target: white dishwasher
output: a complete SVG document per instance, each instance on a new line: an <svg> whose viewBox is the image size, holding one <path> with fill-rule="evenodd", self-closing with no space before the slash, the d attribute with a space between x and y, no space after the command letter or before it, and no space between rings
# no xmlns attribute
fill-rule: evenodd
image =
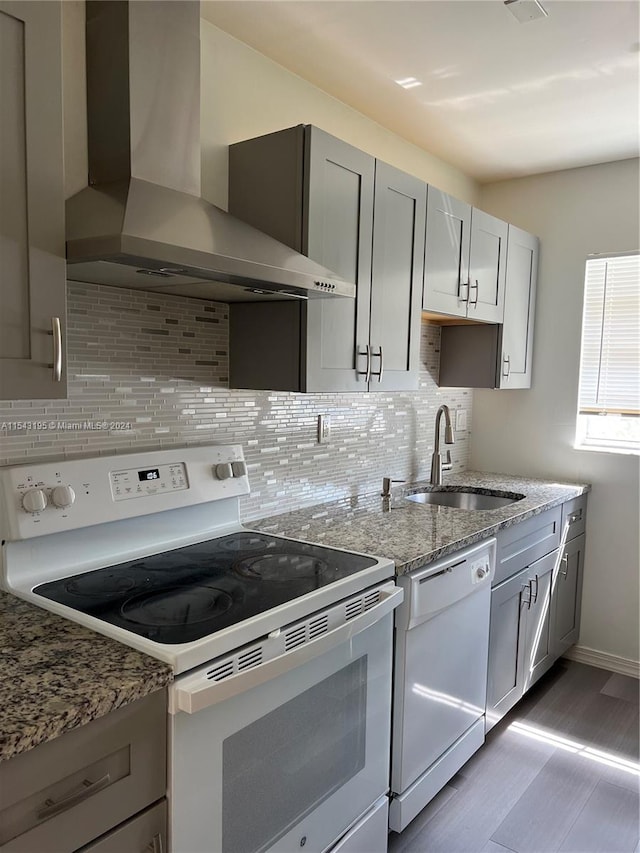
<svg viewBox="0 0 640 853"><path fill-rule="evenodd" d="M487 539L472 547L457 552L396 579L405 592L404 601L396 611L394 691L390 828L400 833L484 742L491 583L495 565L496 539Z"/></svg>

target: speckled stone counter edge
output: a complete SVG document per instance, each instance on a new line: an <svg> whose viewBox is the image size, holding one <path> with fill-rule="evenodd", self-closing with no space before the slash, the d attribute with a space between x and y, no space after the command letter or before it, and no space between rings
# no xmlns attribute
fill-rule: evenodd
<svg viewBox="0 0 640 853"><path fill-rule="evenodd" d="M429 489L429 483L417 482L393 490L391 501L385 501L379 494L356 496L294 512L253 521L246 525L253 529L364 553L376 554L394 560L397 575L408 573L442 557L494 535L500 530L511 526L588 492L591 488L590 484L552 482L543 480L507 475L468 471L440 487L445 491L463 487L470 491L480 493L497 490L526 495L523 499L500 509L477 511L415 503L404 499L406 495Z"/></svg>
<svg viewBox="0 0 640 853"><path fill-rule="evenodd" d="M169 685L173 677L171 668L157 660L26 602L5 592L0 592L0 658L2 662L0 681L0 761L4 761Z"/></svg>

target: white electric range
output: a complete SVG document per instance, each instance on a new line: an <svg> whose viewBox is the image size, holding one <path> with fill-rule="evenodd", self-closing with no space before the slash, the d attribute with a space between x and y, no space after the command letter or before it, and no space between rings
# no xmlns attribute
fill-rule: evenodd
<svg viewBox="0 0 640 853"><path fill-rule="evenodd" d="M186 448L10 467L0 470L2 561L2 586L12 593L169 663L177 674L169 695L170 763L169 767L170 843L173 853L288 851L386 851L393 610L403 599L390 561L247 530L240 523L239 498L249 492L247 470L240 445Z"/></svg>

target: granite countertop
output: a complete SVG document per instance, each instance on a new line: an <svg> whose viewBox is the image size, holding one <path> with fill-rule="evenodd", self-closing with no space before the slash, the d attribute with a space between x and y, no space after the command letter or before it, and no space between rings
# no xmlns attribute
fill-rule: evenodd
<svg viewBox="0 0 640 853"><path fill-rule="evenodd" d="M443 488L459 486L471 487L474 491L495 490L524 494L525 498L502 508L482 511L472 511L412 502L404 499L405 494L428 490L429 483L414 483L393 490L391 501L382 499L378 493L353 497L247 523L252 529L354 551L379 555L395 560L397 574L404 574L441 557L493 535L498 531L590 491L588 484L560 483L507 475L469 472L446 479Z"/></svg>
<svg viewBox="0 0 640 853"><path fill-rule="evenodd" d="M166 664L7 593L0 591L0 650L2 671L0 681L0 761L10 758L166 686L172 679L172 670Z"/></svg>

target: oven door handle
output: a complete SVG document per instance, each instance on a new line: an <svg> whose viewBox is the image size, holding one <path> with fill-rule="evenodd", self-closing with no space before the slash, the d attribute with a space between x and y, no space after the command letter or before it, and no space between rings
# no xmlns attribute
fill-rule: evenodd
<svg viewBox="0 0 640 853"><path fill-rule="evenodd" d="M181 711L193 714L245 692L287 672L325 653L346 642L384 617L403 601L404 590L391 584L381 588L379 602L368 610L321 636L266 662L217 682L208 679L206 674L210 667L180 678L171 686L169 696L169 712L174 715Z"/></svg>

